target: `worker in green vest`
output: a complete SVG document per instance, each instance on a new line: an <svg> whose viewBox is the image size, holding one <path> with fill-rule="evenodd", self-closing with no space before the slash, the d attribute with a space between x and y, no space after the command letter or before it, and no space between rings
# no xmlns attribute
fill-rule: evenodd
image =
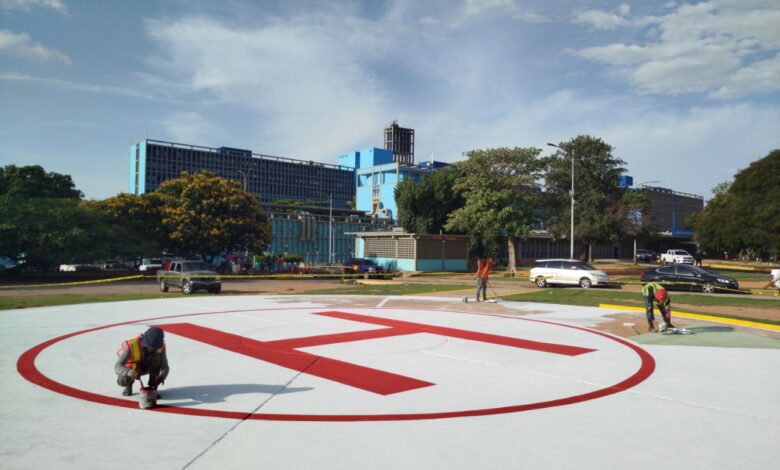
<svg viewBox="0 0 780 470"><path fill-rule="evenodd" d="M671 308L670 299L666 290L660 283L650 282L643 286L642 290L642 294L646 311L646 316L648 324L648 331L652 332L656 330L654 324L655 320L654 315L654 306L658 307L659 311L662 315L664 322L659 328L660 333L674 327L671 322Z"/></svg>

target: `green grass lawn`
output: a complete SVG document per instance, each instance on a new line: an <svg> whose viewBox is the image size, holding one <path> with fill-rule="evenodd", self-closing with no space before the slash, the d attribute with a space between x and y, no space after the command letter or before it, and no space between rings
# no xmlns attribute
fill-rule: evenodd
<svg viewBox="0 0 780 470"><path fill-rule="evenodd" d="M355 285L348 288L326 289L314 290L296 294L309 295L410 295L426 293L432 293L465 289L472 289L473 285L437 284L393 284L389 285Z"/></svg>
<svg viewBox="0 0 780 470"><path fill-rule="evenodd" d="M138 300L155 299L175 297L180 297L184 294L175 293L170 294L137 294L115 295L50 295L9 299L5 298L0 300L0 310L52 306L67 305L84 303L107 302Z"/></svg>

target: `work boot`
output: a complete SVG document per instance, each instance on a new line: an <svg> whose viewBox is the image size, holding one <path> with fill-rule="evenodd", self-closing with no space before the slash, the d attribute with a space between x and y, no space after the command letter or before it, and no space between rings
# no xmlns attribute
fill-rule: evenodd
<svg viewBox="0 0 780 470"><path fill-rule="evenodd" d="M132 394L132 382L124 387L122 394L124 396L131 396Z"/></svg>
<svg viewBox="0 0 780 470"><path fill-rule="evenodd" d="M668 322L667 325L668 328L677 328L670 322Z"/></svg>

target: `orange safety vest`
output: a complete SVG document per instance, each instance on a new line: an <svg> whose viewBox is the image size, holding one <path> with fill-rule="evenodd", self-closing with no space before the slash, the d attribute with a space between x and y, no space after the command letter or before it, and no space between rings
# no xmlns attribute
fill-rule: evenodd
<svg viewBox="0 0 780 470"><path fill-rule="evenodd" d="M480 278L487 279L489 275L492 265L493 264L492 259L484 260L480 259L478 263L478 269L476 275Z"/></svg>
<svg viewBox="0 0 780 470"><path fill-rule="evenodd" d="M142 349L141 345L142 335L137 336L139 337L132 338L122 343L122 345L117 354L121 356L126 348L129 348L130 352L128 359L125 363L124 368L137 370L142 360ZM154 352L161 353L165 348L164 342L161 347Z"/></svg>

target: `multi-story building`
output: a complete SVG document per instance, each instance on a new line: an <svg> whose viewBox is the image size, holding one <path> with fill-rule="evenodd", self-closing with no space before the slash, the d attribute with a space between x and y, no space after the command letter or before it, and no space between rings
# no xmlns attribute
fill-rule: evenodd
<svg viewBox="0 0 780 470"><path fill-rule="evenodd" d="M328 204L331 199L334 207L343 208L355 195L355 169L344 166L257 154L251 151L226 147L214 148L146 139L130 148L130 170L129 193L140 194L155 191L163 181L179 177L182 170L192 173L207 170L221 177L240 181L245 190L257 196L261 203L270 203L280 200L296 200L313 205Z"/></svg>
<svg viewBox="0 0 780 470"><path fill-rule="evenodd" d="M413 164L415 159L414 154L414 139L415 133L414 129L408 128L403 128L398 125L397 121L394 122L384 130L384 143L385 149L391 151L393 155L393 161L404 164Z"/></svg>
<svg viewBox="0 0 780 470"><path fill-rule="evenodd" d="M398 216L397 205L395 199L395 190L398 184L406 179L412 179L418 182L422 176L447 166L444 162L427 162L421 165L402 163L394 160L395 156L389 150L377 148L370 148L359 151L355 151L339 156L340 166L356 168L356 209L360 211L369 212L378 217L397 220Z"/></svg>

